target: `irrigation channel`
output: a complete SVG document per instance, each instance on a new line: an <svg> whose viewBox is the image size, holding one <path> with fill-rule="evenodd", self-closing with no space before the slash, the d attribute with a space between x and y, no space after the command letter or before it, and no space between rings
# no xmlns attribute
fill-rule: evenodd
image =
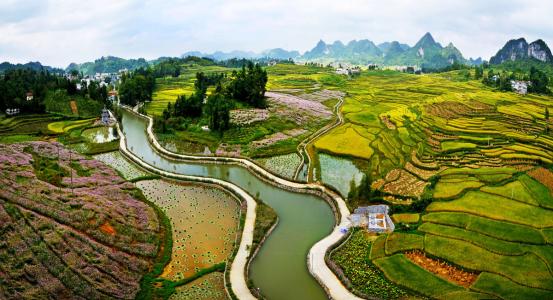
<svg viewBox="0 0 553 300"><path fill-rule="evenodd" d="M279 223L262 246L250 266L250 277L263 294L269 299L327 299L324 290L310 274L307 267L307 260L309 249L318 241L330 234L334 230L335 219L332 209L326 201L316 196L309 194L291 192L268 183L258 178L244 167L239 165L214 163L186 162L167 158L154 151L146 135L147 120L133 114L121 109L123 132L126 138L128 149L145 162L162 170L180 174L216 178L233 183L272 207L279 217Z"/></svg>

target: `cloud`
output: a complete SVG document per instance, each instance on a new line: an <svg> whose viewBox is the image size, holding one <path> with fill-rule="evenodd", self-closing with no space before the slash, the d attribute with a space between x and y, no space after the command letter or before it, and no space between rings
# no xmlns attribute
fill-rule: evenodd
<svg viewBox="0 0 553 300"><path fill-rule="evenodd" d="M250 50L258 51L278 47L303 51L310 49L321 38L328 42L367 38L377 43L394 40L413 44L428 30L442 44L453 42L466 56L490 58L508 39L524 36L531 40L540 38L553 43L553 24L549 15L553 8L553 3L542 1L505 0L501 1L486 1L390 0L386 1L364 0L337 1L333 0L255 1L251 0L158 1L120 0L116 1L102 0L91 2L60 0L2 0L0 4L0 59L17 62L36 61L58 66L65 66L71 62L83 62L107 55L153 58L160 56L176 56L191 50L209 51Z"/></svg>

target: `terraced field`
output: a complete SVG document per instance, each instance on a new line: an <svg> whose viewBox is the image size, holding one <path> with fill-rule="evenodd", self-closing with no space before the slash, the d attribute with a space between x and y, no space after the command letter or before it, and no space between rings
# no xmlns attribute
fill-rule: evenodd
<svg viewBox="0 0 553 300"><path fill-rule="evenodd" d="M232 69L216 66L202 66L191 64L186 66L186 71L176 78L172 77L158 78L156 80L156 88L153 94L153 101L146 104L145 109L148 114L153 115L161 115L163 111L167 106L168 103L174 103L179 95L183 95L190 96L194 91L194 84L196 76L196 72L203 72L206 74L225 72L231 72Z"/></svg>
<svg viewBox="0 0 553 300"><path fill-rule="evenodd" d="M0 299L134 299L140 289L142 277L151 271L158 258L162 244L167 237L162 214L145 200L139 190L122 178L112 169L100 162L70 152L60 144L43 142L33 142L7 145L0 143L0 255L2 262L0 268L1 282Z"/></svg>
<svg viewBox="0 0 553 300"><path fill-rule="evenodd" d="M49 124L61 118L56 116L50 115L19 115L19 116L4 118L0 118L0 137L14 136L17 135L23 136L28 135L38 135L50 133Z"/></svg>
<svg viewBox="0 0 553 300"><path fill-rule="evenodd" d="M507 299L549 298L553 293L553 251L551 235L553 224L553 136L545 130L553 124L544 118L545 107L553 108L552 96L526 95L494 91L476 81L457 81L456 72L417 76L385 71L367 72L344 83L348 93L342 111L346 122L314 142L317 150L356 159L359 168L369 176L372 190L378 191L370 201L391 204L397 233L380 236L366 244L370 249L369 260L376 273L413 294L442 299L502 298ZM347 275L361 271L362 264L337 263ZM358 291L366 290L363 283L353 281L353 288ZM352 140L355 147L344 146L347 140Z"/></svg>
<svg viewBox="0 0 553 300"><path fill-rule="evenodd" d="M344 84L344 79L334 73L332 68L279 64L266 68L269 78L266 95L268 107L264 109L255 109L242 106L245 104L238 103L236 109L231 111L231 127L221 135L215 132L205 132L201 127L204 123L190 124L187 128L164 134L156 133L163 146L177 152L199 154L211 154L231 156L244 156L252 158L266 158L282 156L297 152L298 145L318 130L332 121L333 117L332 109L343 94L336 89ZM169 103L174 102L179 95L191 95L194 91L195 74L200 71L208 74L224 72L229 73L234 69L217 66L207 66L187 65L185 71L177 78L168 77L158 78L152 102L145 105L146 113L158 117Z"/></svg>

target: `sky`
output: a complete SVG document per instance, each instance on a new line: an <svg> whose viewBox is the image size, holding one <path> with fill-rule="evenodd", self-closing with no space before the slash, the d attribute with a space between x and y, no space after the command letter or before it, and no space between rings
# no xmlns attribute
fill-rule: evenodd
<svg viewBox="0 0 553 300"><path fill-rule="evenodd" d="M65 67L72 62L80 63L109 55L130 58L154 59L160 56L179 56L188 51L206 52L240 50L260 51L272 48L282 48L303 52L312 48L321 39L329 43L339 40L346 42L355 39L368 39L378 43L395 40L412 45L427 32L431 32L435 39L444 46L451 42L461 50L465 57L481 57L488 59L511 38L525 37L529 42L539 38L553 46L553 1L541 0L464 0L460 1L426 0L388 0L384 1L368 0L279 0L209 0L189 1L107 0L85 1L55 0L0 0L0 61L19 63L38 61L46 65Z"/></svg>

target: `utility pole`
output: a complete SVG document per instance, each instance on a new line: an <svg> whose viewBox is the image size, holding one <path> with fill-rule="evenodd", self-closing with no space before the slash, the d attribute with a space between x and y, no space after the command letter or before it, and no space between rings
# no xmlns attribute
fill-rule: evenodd
<svg viewBox="0 0 553 300"><path fill-rule="evenodd" d="M73 151L69 150L69 164L71 176L71 189L73 196L74 194L73 177L73 170L71 166L72 162L72 155L71 157L72 152Z"/></svg>
<svg viewBox="0 0 553 300"><path fill-rule="evenodd" d="M61 163L60 156L60 149L59 144L56 144L57 148L58 158L58 165L62 165L59 163ZM60 193L61 195L61 185L60 187L59 185L58 190Z"/></svg>

